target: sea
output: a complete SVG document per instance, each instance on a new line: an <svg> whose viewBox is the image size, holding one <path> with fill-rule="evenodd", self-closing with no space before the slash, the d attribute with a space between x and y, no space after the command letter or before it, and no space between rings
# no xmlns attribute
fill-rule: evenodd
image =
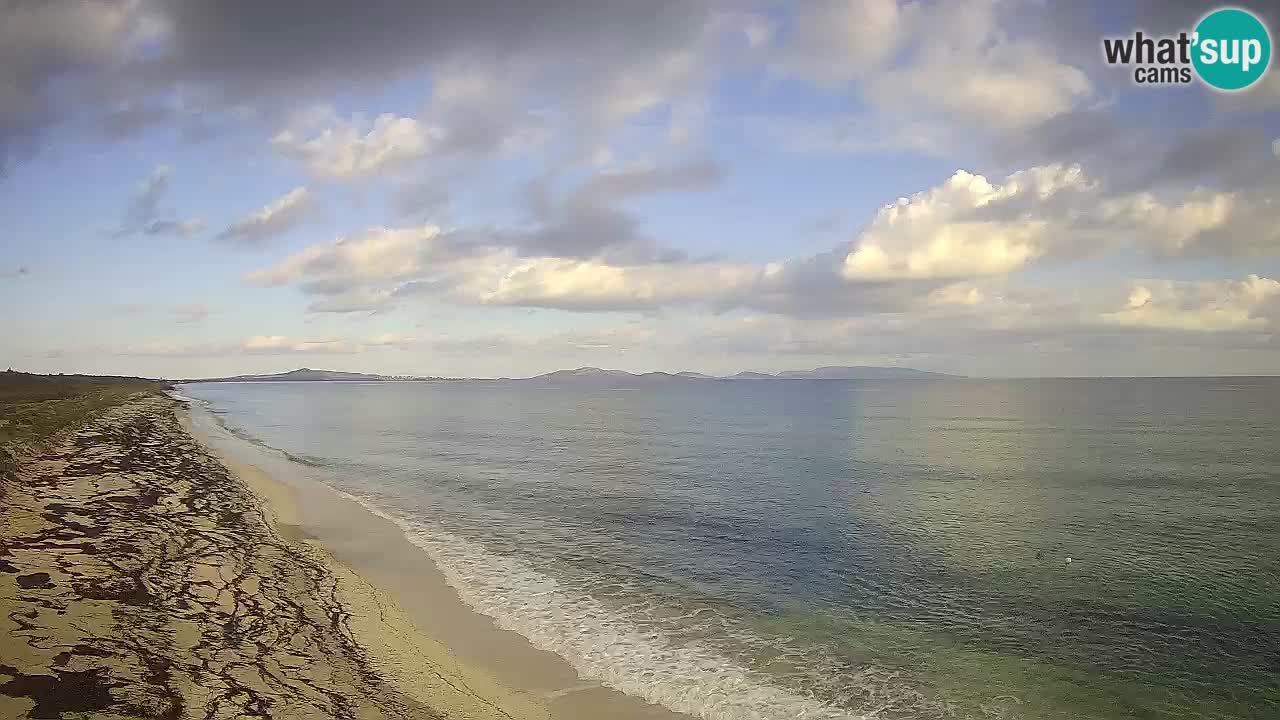
<svg viewBox="0 0 1280 720"><path fill-rule="evenodd" d="M706 720L996 718L1280 718L1280 378L675 381L631 389L540 385L517 382L281 382L189 384L179 389L227 429L290 460L299 472L349 495L396 523L435 562L466 604L609 687Z"/></svg>

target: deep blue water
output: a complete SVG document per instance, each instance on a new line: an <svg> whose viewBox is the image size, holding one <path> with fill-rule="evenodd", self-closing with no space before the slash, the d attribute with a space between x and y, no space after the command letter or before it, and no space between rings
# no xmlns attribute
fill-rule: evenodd
<svg viewBox="0 0 1280 720"><path fill-rule="evenodd" d="M1005 381L700 381L628 390L548 388L516 383L270 383L185 385L234 432L292 455L311 474L390 516L437 562L465 601L612 686L685 711L716 718L877 717L1280 718L1280 378Z"/></svg>

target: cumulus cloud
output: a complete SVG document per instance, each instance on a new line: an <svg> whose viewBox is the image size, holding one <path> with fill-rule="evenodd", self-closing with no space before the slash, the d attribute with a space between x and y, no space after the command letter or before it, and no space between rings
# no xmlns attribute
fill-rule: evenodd
<svg viewBox="0 0 1280 720"><path fill-rule="evenodd" d="M675 187L696 188L716 181L714 168L695 166L625 171L597 175L562 197L537 184L530 201L542 223L530 229L458 228L446 231L432 224L399 228L379 227L302 250L273 266L245 276L254 285L294 285L313 298L309 309L316 312L380 311L412 297L432 296L463 304L542 307L579 311L616 311L670 307L743 308L801 316L833 316L946 307L981 307L993 296L972 281L1007 277L1031 264L1093 255L1121 248L1157 256L1280 251L1273 206L1262 200L1205 190L1159 195L1148 193L1112 194L1077 165L1049 165L1015 172L997 182L960 170L941 184L883 207L852 239L827 252L767 262L696 259L664 250L662 244L640 233L631 217L616 206L627 198ZM1234 228L1252 228L1236 241Z"/></svg>
<svg viewBox="0 0 1280 720"><path fill-rule="evenodd" d="M1043 253L1053 227L1030 212L1006 219L983 218L973 212L996 202L1014 199L1023 194L1031 194L1036 202L1044 202L1060 191L1079 191L1089 185L1079 167L1049 167L1012 175L1002 184L994 185L984 177L959 170L941 186L898 201L882 209L866 229L859 235L844 262L844 275L851 279L880 280L915 278L959 277L1004 273L1014 270Z"/></svg>
<svg viewBox="0 0 1280 720"><path fill-rule="evenodd" d="M1102 323L1120 326L1201 333L1229 331L1272 331L1280 329L1280 281L1253 274L1242 280L1179 282L1164 280L1139 281L1133 284L1124 307L1100 314Z"/></svg>
<svg viewBox="0 0 1280 720"><path fill-rule="evenodd" d="M387 113L378 116L370 122L358 116L348 119L334 118L333 123L312 137L303 137L298 130L285 129L272 138L272 145L284 154L300 159L312 173L322 177L337 178L357 178L397 168L426 155L440 136L440 130L423 125L413 118Z"/></svg>
<svg viewBox="0 0 1280 720"><path fill-rule="evenodd" d="M275 236L294 228L303 218L310 207L311 199L309 192L305 187L297 187L266 205L258 211L226 228L216 238L220 240L245 245L261 245Z"/></svg>
<svg viewBox="0 0 1280 720"><path fill-rule="evenodd" d="M884 207L852 242L843 267L845 278L862 281L972 277L1013 272L1044 256L1089 256L1125 245L1145 254L1169 256L1211 255L1226 256L1280 252L1279 211L1265 192L1227 192L1198 188L1187 191L1113 193L1104 183L1089 176L1080 166L1055 164L1015 172L999 182L961 170L939 186Z"/></svg>
<svg viewBox="0 0 1280 720"><path fill-rule="evenodd" d="M1147 237L1152 247L1167 254L1185 254L1192 250L1205 250L1213 252L1224 247L1203 247L1211 237L1210 232L1223 227L1242 210L1237 197L1231 194L1200 190L1187 194L1178 204L1165 203L1152 193L1143 192L1103 202L1100 213L1116 227L1130 229Z"/></svg>
<svg viewBox="0 0 1280 720"><path fill-rule="evenodd" d="M884 73L871 81L868 92L875 102L893 110L906 112L918 104L1002 129L1023 127L1071 110L1091 95L1091 85L1087 76L1077 68L1046 59L1039 43L998 41L981 49L966 47L932 47L917 65ZM954 37L964 37L961 29Z"/></svg>
<svg viewBox="0 0 1280 720"><path fill-rule="evenodd" d="M254 285L272 286L303 280L315 286L329 286L344 290L359 284L415 277L429 270L431 261L441 238L441 229L433 224L405 228L375 227L356 235L341 237L330 243L311 246L270 268L248 274L245 280Z"/></svg>
<svg viewBox="0 0 1280 720"><path fill-rule="evenodd" d="M313 175L331 179L355 179L390 174L409 175L414 172L426 172L417 182L440 183L476 171L474 165L489 156L532 148L544 139L545 115L527 107L534 82L530 70L516 63L499 63L493 66L449 63L432 70L430 100L416 117L384 113L372 119L359 113L343 118L329 106L316 106L294 114L285 128L274 135L271 142L276 151L301 162Z"/></svg>
<svg viewBox="0 0 1280 720"><path fill-rule="evenodd" d="M441 295L462 303L594 309L622 309L714 299L748 282L758 271L750 266L712 263L680 264L616 265L601 261L545 256L525 258L513 248L474 243L466 234L446 233L434 224L401 228L378 227L324 244L311 246L271 267L247 274L244 280L251 285L272 286L295 284L318 298L309 309L319 312L357 312L378 310L400 298L428 294Z"/></svg>
<svg viewBox="0 0 1280 720"><path fill-rule="evenodd" d="M759 271L749 266L714 263L691 263L627 266L616 266L599 262L554 258L538 258L519 262L503 272L489 288L477 289L474 299L485 304L532 306L582 310L624 310L714 301L743 289L756 279Z"/></svg>
<svg viewBox="0 0 1280 720"><path fill-rule="evenodd" d="M1081 69L1054 56L1054 44L1015 34L1002 22L1013 16L1006 4L993 0L974 0L928 6L884 0L865 2L833 0L806 4L800 9L791 32L782 42L780 70L831 89L852 85L880 111L905 117L931 112L969 120L977 130L1006 130L1031 125L1076 108L1094 94L1090 79Z"/></svg>

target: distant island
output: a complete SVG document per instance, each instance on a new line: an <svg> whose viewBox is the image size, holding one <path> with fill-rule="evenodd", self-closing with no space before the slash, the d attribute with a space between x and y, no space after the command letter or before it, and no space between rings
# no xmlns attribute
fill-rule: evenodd
<svg viewBox="0 0 1280 720"><path fill-rule="evenodd" d="M907 368L867 366L827 366L809 370L785 371L775 374L743 371L729 376L713 376L687 371L675 373L655 372L637 374L624 371L587 367L552 372L518 381L555 385L634 386L673 382L802 380L871 380L894 379L940 379L954 376Z"/></svg>
<svg viewBox="0 0 1280 720"><path fill-rule="evenodd" d="M302 368L286 372L271 374L250 374L216 378L187 379L178 381L187 383L202 382L268 382L289 381L312 382L370 382L443 379L427 377L382 375L340 371L318 370L307 368Z"/></svg>
<svg viewBox="0 0 1280 720"><path fill-rule="evenodd" d="M216 382L380 382L480 380L531 383L551 385L637 386L666 382L796 380L870 380L893 379L938 379L958 376L898 367L860 366L826 366L809 370L785 371L773 374L746 371L727 376L716 376L689 371L675 373L659 372L638 373L589 367L555 371L527 378L456 378L429 376L385 375L304 368L273 374L249 374L225 377L178 380L183 383Z"/></svg>

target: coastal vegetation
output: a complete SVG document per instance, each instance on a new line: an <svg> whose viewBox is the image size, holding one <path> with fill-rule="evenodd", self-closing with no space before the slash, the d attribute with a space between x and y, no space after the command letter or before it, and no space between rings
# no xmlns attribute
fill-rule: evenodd
<svg viewBox="0 0 1280 720"><path fill-rule="evenodd" d="M10 480L16 471L16 455L28 452L38 452L59 432L78 426L136 394L159 392L163 385L156 381L136 377L71 375L39 375L9 370L0 374L0 479Z"/></svg>

